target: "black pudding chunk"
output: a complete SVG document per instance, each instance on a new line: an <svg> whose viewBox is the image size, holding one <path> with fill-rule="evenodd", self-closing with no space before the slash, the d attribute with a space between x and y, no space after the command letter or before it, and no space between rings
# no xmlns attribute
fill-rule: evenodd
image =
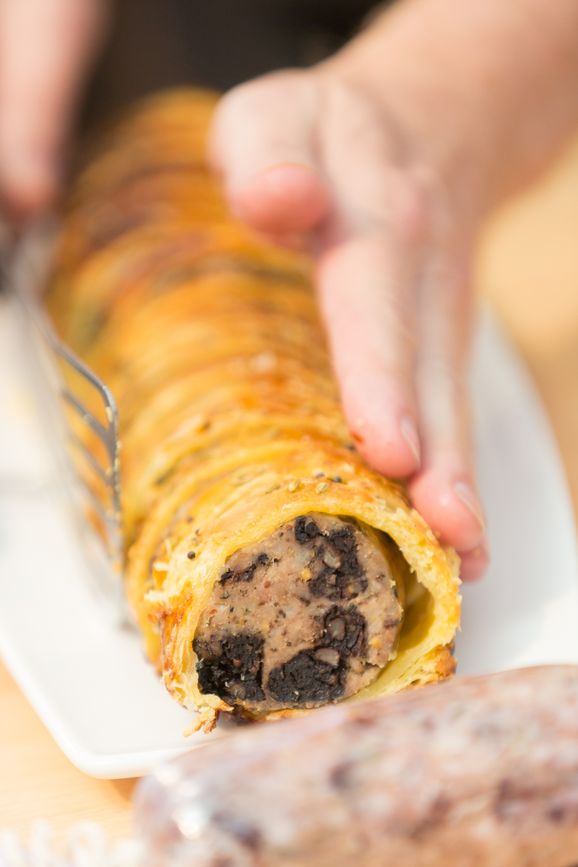
<svg viewBox="0 0 578 867"><path fill-rule="evenodd" d="M305 516L301 516L296 519L294 532L296 540L299 544L305 544L311 541L318 536L322 535L322 533L315 521Z"/></svg>
<svg viewBox="0 0 578 867"><path fill-rule="evenodd" d="M353 531L349 525L338 530L335 530L330 533L328 538L335 550L343 554L355 554L356 550L356 543Z"/></svg>
<svg viewBox="0 0 578 867"><path fill-rule="evenodd" d="M287 706L295 706L333 701L341 697L344 691L346 672L341 659L334 665L318 657L319 649L301 651L285 663L273 669L270 673L267 686L272 697Z"/></svg>
<svg viewBox="0 0 578 867"><path fill-rule="evenodd" d="M356 541L351 527L347 527L323 537L323 542L315 551L316 558L322 563L322 567L315 577L308 583L309 590L315 597L323 597L334 601L353 599L366 591L368 586L368 580L358 559ZM326 551L325 544L327 544L333 556L337 558L339 565L335 566L326 564Z"/></svg>
<svg viewBox="0 0 578 867"><path fill-rule="evenodd" d="M294 531L296 540L301 546L315 541L314 558L310 565L316 561L321 565L318 573L309 584L310 593L317 597L323 597L334 600L352 599L364 592L369 585L357 555L357 544L352 526L346 526L328 533L322 531L317 523L307 515L296 518ZM336 566L327 565L337 560L340 565ZM328 559L327 553L332 554Z"/></svg>
<svg viewBox="0 0 578 867"><path fill-rule="evenodd" d="M237 571L228 568L220 577L220 583L224 584L228 582L250 582L254 577L256 569L260 566L268 565L269 561L268 555L264 553L259 554L255 561L249 565L246 569Z"/></svg>
<svg viewBox="0 0 578 867"><path fill-rule="evenodd" d="M195 639L193 648L198 657L197 668L201 692L216 694L224 700L232 703L236 701L262 701L266 697L262 688L264 640L259 634L251 633L227 634L219 643L220 654L213 653L206 642Z"/></svg>
<svg viewBox="0 0 578 867"><path fill-rule="evenodd" d="M342 606L334 605L327 611L323 617L322 643L326 646L337 649L344 656L364 656L367 651L367 620L354 605L350 605L346 608Z"/></svg>

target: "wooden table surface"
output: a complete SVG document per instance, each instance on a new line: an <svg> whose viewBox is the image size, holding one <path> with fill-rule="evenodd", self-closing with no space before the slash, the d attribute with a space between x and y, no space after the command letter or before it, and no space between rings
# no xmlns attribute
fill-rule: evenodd
<svg viewBox="0 0 578 867"><path fill-rule="evenodd" d="M491 222L481 244L478 283L481 291L490 297L532 370L553 424L566 466L575 505L578 501L578 141L540 186L510 205ZM75 769L61 753L6 671L0 666L0 825L25 832L31 822L39 818L50 820L58 834L77 821L99 820L114 837L126 833L130 826L130 798L134 783L130 781L103 781L90 779Z"/></svg>

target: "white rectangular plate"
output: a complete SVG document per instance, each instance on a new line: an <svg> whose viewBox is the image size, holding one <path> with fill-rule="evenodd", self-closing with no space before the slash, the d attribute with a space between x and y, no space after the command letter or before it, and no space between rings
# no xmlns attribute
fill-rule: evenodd
<svg viewBox="0 0 578 867"><path fill-rule="evenodd" d="M0 652L9 669L64 752L77 767L92 776L114 778L140 775L164 758L207 742L207 735L182 736L190 717L171 700L142 654L137 634L114 626L97 597L70 516L62 500L58 479L27 391L19 359L16 332L7 308L0 311ZM488 313L480 319L473 370L473 387L481 485L489 521L492 556L490 575L477 586L464 588L464 618L457 649L460 673L479 673L538 663L578 662L578 572L573 515L561 465L546 418L523 367Z"/></svg>

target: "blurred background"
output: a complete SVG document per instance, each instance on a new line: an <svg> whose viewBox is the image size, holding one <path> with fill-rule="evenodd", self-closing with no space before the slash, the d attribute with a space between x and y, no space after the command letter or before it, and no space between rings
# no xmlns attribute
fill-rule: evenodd
<svg viewBox="0 0 578 867"><path fill-rule="evenodd" d="M155 89L192 82L219 90L225 90L240 82L279 68L309 65L334 52L373 14L390 4L368 0L260 0L213 0L207 4L184 0L124 0L114 5L111 31L87 101L85 119L88 123Z"/></svg>

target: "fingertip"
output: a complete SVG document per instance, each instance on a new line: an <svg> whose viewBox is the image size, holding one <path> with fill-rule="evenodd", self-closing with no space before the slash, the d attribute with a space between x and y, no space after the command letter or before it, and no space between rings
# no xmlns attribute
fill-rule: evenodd
<svg viewBox="0 0 578 867"><path fill-rule="evenodd" d="M235 215L260 231L282 234L306 232L316 227L327 214L329 207L329 196L324 184L315 170L304 164L282 163L268 167L254 174L250 178L231 184L229 191L230 204Z"/></svg>
<svg viewBox="0 0 578 867"><path fill-rule="evenodd" d="M471 484L462 478L455 479L441 471L430 470L419 474L410 482L409 489L412 501L416 508L444 543L451 545L459 551L470 551L483 544L485 536L485 528L480 504Z"/></svg>
<svg viewBox="0 0 578 867"><path fill-rule="evenodd" d="M27 157L23 149L15 159L6 158L2 160L0 183L0 193L3 205L17 221L26 221L45 212L53 203L57 195L59 184L59 171L55 164L48 160L43 160Z"/></svg>
<svg viewBox="0 0 578 867"><path fill-rule="evenodd" d="M411 498L415 507L438 535L443 543L453 546L458 552L461 560L460 575L463 581L470 583L480 580L488 569L489 555L484 522L480 503L471 483L461 476L456 480L442 472L431 471L419 474L410 482L409 489Z"/></svg>
<svg viewBox="0 0 578 867"><path fill-rule="evenodd" d="M460 552L461 565L460 572L460 576L465 583L474 583L482 579L487 571L489 564L489 553L485 542L471 550L464 552Z"/></svg>
<svg viewBox="0 0 578 867"><path fill-rule="evenodd" d="M418 470L420 462L419 439L415 425L409 416L404 416L398 420L394 415L380 421L370 418L355 418L350 425L352 436L358 450L370 466L383 475L390 478L407 478Z"/></svg>

